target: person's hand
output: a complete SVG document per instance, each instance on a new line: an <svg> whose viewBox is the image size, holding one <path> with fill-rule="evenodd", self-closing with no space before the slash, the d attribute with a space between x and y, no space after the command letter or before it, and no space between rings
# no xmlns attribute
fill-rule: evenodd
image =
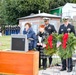
<svg viewBox="0 0 76 75"><path fill-rule="evenodd" d="M40 45L40 43L37 43L37 45Z"/></svg>
<svg viewBox="0 0 76 75"><path fill-rule="evenodd" d="M46 44L42 44L43 48L47 47L46 46Z"/></svg>
<svg viewBox="0 0 76 75"><path fill-rule="evenodd" d="M43 44L41 43L37 43L38 46Z"/></svg>

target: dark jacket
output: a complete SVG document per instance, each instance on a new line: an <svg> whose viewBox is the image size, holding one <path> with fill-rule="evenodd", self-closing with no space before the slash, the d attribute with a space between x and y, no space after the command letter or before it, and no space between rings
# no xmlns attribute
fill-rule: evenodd
<svg viewBox="0 0 76 75"><path fill-rule="evenodd" d="M29 45L29 50L34 50L32 49L36 48L37 40L36 42L37 38L35 34L35 33L32 28L29 28L27 32L26 29L24 29L23 34L27 34L27 38L29 39L32 38L32 40L30 40Z"/></svg>
<svg viewBox="0 0 76 75"><path fill-rule="evenodd" d="M36 48L39 52L40 56L40 58L47 58L47 57L44 53L44 48L43 47L39 45L38 47L38 44ZM38 38L38 36L42 37L41 43L44 43L45 39L46 39L47 35L44 31L44 33L38 32L37 37L37 43L39 43Z"/></svg>
<svg viewBox="0 0 76 75"><path fill-rule="evenodd" d="M53 25L49 24L49 25L45 27L45 30L48 34L49 32L49 35L53 33L54 32L56 32L55 27Z"/></svg>
<svg viewBox="0 0 76 75"><path fill-rule="evenodd" d="M69 33L73 32L75 35L75 30L73 25L69 24L67 25L69 26L64 26L66 25L62 24L59 29L59 33L58 31L59 34L65 33Z"/></svg>

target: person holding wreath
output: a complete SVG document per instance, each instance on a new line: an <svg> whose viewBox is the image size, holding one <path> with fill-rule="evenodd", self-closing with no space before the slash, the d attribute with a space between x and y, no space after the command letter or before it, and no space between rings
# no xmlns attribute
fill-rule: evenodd
<svg viewBox="0 0 76 75"><path fill-rule="evenodd" d="M64 17L63 20L64 23L60 26L58 34L59 32L59 34L63 34L67 35L67 33L74 33L75 35L75 31L74 26L69 23L69 18L68 17ZM62 67L61 71L67 70L66 69L66 65L68 70L67 71L67 72L71 72L72 70L73 65L72 64L72 57L65 59L64 60L62 56L61 60L62 62ZM64 48L64 45L63 46ZM65 47L66 47L66 46L65 45Z"/></svg>
<svg viewBox="0 0 76 75"><path fill-rule="evenodd" d="M49 18L44 18L45 27L45 31L50 35L50 34L55 33L57 32L55 28L52 24L49 23ZM51 66L52 60L52 56L50 54L49 59L49 68Z"/></svg>

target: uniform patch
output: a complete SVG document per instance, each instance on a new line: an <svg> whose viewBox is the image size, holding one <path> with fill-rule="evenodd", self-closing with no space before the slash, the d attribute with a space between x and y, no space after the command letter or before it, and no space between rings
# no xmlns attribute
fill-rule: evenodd
<svg viewBox="0 0 76 75"><path fill-rule="evenodd" d="M60 30L63 31L63 29Z"/></svg>
<svg viewBox="0 0 76 75"><path fill-rule="evenodd" d="M48 29L51 29L51 27L48 27Z"/></svg>
<svg viewBox="0 0 76 75"><path fill-rule="evenodd" d="M67 31L70 31L72 29L68 28Z"/></svg>

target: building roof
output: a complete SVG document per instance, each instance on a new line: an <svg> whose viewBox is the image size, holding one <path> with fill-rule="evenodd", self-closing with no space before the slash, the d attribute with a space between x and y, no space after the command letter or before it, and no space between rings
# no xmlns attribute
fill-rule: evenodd
<svg viewBox="0 0 76 75"><path fill-rule="evenodd" d="M66 7L66 11L68 8L69 11L74 10L72 11L76 11L76 4L74 3L66 3L63 8L65 9Z"/></svg>
<svg viewBox="0 0 76 75"><path fill-rule="evenodd" d="M54 10L59 9L64 7L62 6L58 7L50 10Z"/></svg>
<svg viewBox="0 0 76 75"><path fill-rule="evenodd" d="M72 8L76 8L76 3L67 3L63 6L61 6L50 10L54 10L62 8L66 5L70 5Z"/></svg>
<svg viewBox="0 0 76 75"><path fill-rule="evenodd" d="M34 14L32 15L19 18L17 19L24 19L37 17L48 17L51 18L49 17L57 18L61 18L61 16L58 16L46 13L40 13L38 14Z"/></svg>
<svg viewBox="0 0 76 75"><path fill-rule="evenodd" d="M73 8L76 8L76 3L67 3L63 6L68 5L69 5Z"/></svg>

